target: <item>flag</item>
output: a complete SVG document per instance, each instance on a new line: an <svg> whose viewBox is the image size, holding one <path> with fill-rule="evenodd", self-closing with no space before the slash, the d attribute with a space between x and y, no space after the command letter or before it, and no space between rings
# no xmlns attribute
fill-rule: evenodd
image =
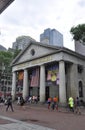
<svg viewBox="0 0 85 130"><path fill-rule="evenodd" d="M52 71L48 70L47 77L47 81L51 80L51 72Z"/></svg>
<svg viewBox="0 0 85 130"><path fill-rule="evenodd" d="M21 70L21 72L19 72L18 77L19 80L22 80L24 76L24 74Z"/></svg>
<svg viewBox="0 0 85 130"><path fill-rule="evenodd" d="M33 87L38 87L39 83L39 68L35 68L37 69L33 69L32 72L31 78L31 82L30 86Z"/></svg>
<svg viewBox="0 0 85 130"><path fill-rule="evenodd" d="M59 73L57 73L56 85L59 85Z"/></svg>
<svg viewBox="0 0 85 130"><path fill-rule="evenodd" d="M57 85L59 81L58 72L59 74L59 69L58 65L54 65L50 67L47 69L47 82L50 81L56 84L57 82Z"/></svg>
<svg viewBox="0 0 85 130"><path fill-rule="evenodd" d="M52 71L52 67L51 67L47 69L47 81L51 81L51 77Z"/></svg>
<svg viewBox="0 0 85 130"><path fill-rule="evenodd" d="M57 71L57 66L55 65L52 66L52 70L51 81L54 82L55 82L57 77L56 75Z"/></svg>
<svg viewBox="0 0 85 130"><path fill-rule="evenodd" d="M52 72L51 79L52 82L56 81L56 73L54 72Z"/></svg>

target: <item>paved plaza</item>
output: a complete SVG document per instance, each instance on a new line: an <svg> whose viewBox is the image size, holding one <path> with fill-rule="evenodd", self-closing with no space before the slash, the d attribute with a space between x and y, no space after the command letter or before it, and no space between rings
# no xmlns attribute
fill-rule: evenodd
<svg viewBox="0 0 85 130"><path fill-rule="evenodd" d="M38 125L30 124L32 123L27 123L20 121L10 118L4 117L5 116L0 116L0 119L2 119L11 121L11 123L7 124L0 125L0 130L8 130L6 129L11 130L55 130L50 128L49 128Z"/></svg>
<svg viewBox="0 0 85 130"><path fill-rule="evenodd" d="M84 130L85 128L85 108L81 108L81 115L79 115L69 112L68 109L64 108L59 108L59 109L57 112L56 110L52 111L47 109L47 105L40 105L36 104L30 105L26 105L23 107L19 106L13 103L14 111L13 113L10 109L8 110L10 111L6 112L6 106L0 106L0 130Z"/></svg>

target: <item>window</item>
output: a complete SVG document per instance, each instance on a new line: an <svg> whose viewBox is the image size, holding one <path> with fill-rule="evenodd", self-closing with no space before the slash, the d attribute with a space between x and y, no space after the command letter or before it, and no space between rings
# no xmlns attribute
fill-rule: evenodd
<svg viewBox="0 0 85 130"><path fill-rule="evenodd" d="M82 73L83 71L83 66L79 65L78 66L78 73Z"/></svg>
<svg viewBox="0 0 85 130"><path fill-rule="evenodd" d="M12 88L8 87L8 91L11 91L11 89Z"/></svg>
<svg viewBox="0 0 85 130"><path fill-rule="evenodd" d="M30 52L33 57L35 54L35 50L33 48Z"/></svg>
<svg viewBox="0 0 85 130"><path fill-rule="evenodd" d="M79 81L79 97L83 97L83 88L82 81Z"/></svg>

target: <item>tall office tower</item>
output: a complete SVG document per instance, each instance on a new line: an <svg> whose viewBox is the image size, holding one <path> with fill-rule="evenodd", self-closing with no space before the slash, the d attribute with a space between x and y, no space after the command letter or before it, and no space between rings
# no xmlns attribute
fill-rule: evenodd
<svg viewBox="0 0 85 130"><path fill-rule="evenodd" d="M35 39L34 39L29 36L19 36L18 39L17 37L15 42L13 42L12 47L12 49L17 49L20 50L18 49L23 50L31 41L35 41Z"/></svg>
<svg viewBox="0 0 85 130"><path fill-rule="evenodd" d="M44 32L45 33L40 34L40 42L42 43L51 44L49 45L63 46L63 36L60 32L55 29L53 29L47 28L49 29L45 29Z"/></svg>

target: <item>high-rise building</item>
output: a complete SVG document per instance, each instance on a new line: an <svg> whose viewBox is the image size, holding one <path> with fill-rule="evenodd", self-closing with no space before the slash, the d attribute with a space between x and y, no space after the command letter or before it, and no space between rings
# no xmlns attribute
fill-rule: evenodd
<svg viewBox="0 0 85 130"><path fill-rule="evenodd" d="M13 49L23 50L30 42L31 41L36 41L34 39L29 36L21 36L15 39L17 40L14 42L13 41L12 48Z"/></svg>
<svg viewBox="0 0 85 130"><path fill-rule="evenodd" d="M40 34L40 42L52 45L61 46L63 46L63 36L60 32L55 29L53 29L47 28L49 29L45 29L44 32L45 33Z"/></svg>

